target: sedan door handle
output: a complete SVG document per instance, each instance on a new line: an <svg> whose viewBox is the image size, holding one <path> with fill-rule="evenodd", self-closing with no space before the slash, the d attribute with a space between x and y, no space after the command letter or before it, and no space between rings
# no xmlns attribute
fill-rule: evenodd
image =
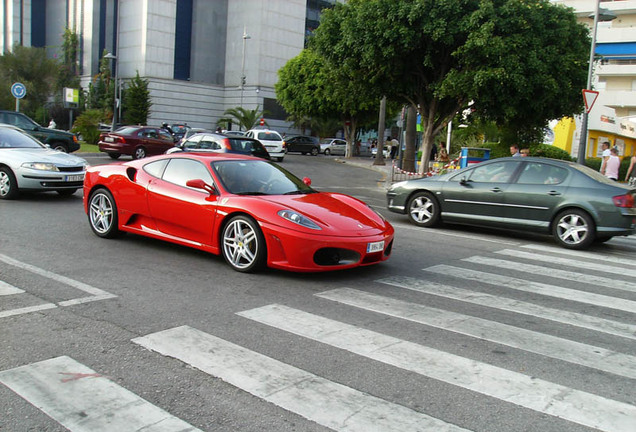
<svg viewBox="0 0 636 432"><path fill-rule="evenodd" d="M502 190L498 187L493 187L491 190L491 191L496 193L498 192L502 192Z"/></svg>
<svg viewBox="0 0 636 432"><path fill-rule="evenodd" d="M561 195L561 193L557 191L552 190L554 191L550 191L549 190L548 195L555 196Z"/></svg>

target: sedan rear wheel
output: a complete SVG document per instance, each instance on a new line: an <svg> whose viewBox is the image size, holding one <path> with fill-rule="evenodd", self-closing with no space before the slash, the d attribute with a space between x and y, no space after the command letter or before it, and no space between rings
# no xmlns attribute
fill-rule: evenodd
<svg viewBox="0 0 636 432"><path fill-rule="evenodd" d="M418 192L410 198L407 206L408 216L412 223L422 227L432 227L438 224L440 219L440 207L438 202L434 196L429 192Z"/></svg>
<svg viewBox="0 0 636 432"><path fill-rule="evenodd" d="M311 155L313 156L317 156L319 152L319 149L316 147L315 147L311 149Z"/></svg>
<svg viewBox="0 0 636 432"><path fill-rule="evenodd" d="M145 148L141 147L137 147L134 152L133 157L133 159L141 159L146 157L146 152Z"/></svg>
<svg viewBox="0 0 636 432"><path fill-rule="evenodd" d="M329 154L330 156L331 152L329 149L325 149L324 154L328 156Z"/></svg>
<svg viewBox="0 0 636 432"><path fill-rule="evenodd" d="M109 155L109 157L115 160L119 158L122 155L119 153L111 152L107 154Z"/></svg>
<svg viewBox="0 0 636 432"><path fill-rule="evenodd" d="M12 171L7 167L0 167L0 199L10 200L18 197L19 191L15 177Z"/></svg>
<svg viewBox="0 0 636 432"><path fill-rule="evenodd" d="M112 195L108 190L101 188L93 192L89 200L88 217L91 228L97 236L105 238L113 238L119 235L117 208L115 201Z"/></svg>
<svg viewBox="0 0 636 432"><path fill-rule="evenodd" d="M558 214L554 221L552 231L555 239L563 247L571 249L582 249L586 248L594 241L595 235L595 226L593 220L586 212L575 209L569 209Z"/></svg>
<svg viewBox="0 0 636 432"><path fill-rule="evenodd" d="M227 263L235 270L242 272L252 272L258 270L264 266L266 257L266 244L262 233L256 222L251 218L244 216L234 216L226 225L223 230L222 239L222 253Z"/></svg>

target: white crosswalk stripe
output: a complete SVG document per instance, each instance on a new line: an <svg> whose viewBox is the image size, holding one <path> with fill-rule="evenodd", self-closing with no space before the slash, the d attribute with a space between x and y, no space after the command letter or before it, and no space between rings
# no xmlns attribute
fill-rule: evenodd
<svg viewBox="0 0 636 432"><path fill-rule="evenodd" d="M626 266L635 266L635 259L623 258L613 255L606 255L595 252L580 250L565 249L561 247L535 244L528 244L520 247L524 249L551 253L559 255L565 255L573 257L582 258L598 262L606 262L614 264L614 265L619 264ZM634 240L636 240L635 236Z"/></svg>
<svg viewBox="0 0 636 432"><path fill-rule="evenodd" d="M131 432L135 431L154 432L194 432L199 430L173 416L71 358L64 356L0 372L0 382L41 410L72 432Z"/></svg>

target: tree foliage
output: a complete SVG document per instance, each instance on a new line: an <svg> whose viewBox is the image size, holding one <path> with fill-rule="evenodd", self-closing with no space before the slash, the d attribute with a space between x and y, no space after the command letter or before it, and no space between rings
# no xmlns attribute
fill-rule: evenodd
<svg viewBox="0 0 636 432"><path fill-rule="evenodd" d="M239 125L240 130L248 130L260 123L260 119L264 117L265 113L264 111L259 111L259 107L253 110L248 110L242 107L228 108L224 113L225 117L218 119L217 125L222 127L225 126L229 129L228 125L232 123ZM264 125L268 125L266 121Z"/></svg>
<svg viewBox="0 0 636 432"><path fill-rule="evenodd" d="M351 0L324 12L311 46L331 63L343 65L390 99L409 103L418 108L424 130L422 166L426 166L433 139L457 113L466 109L472 100L473 115L521 128L540 128L550 119L581 111L580 89L585 86L589 40L586 27L577 23L572 11L544 0L527 1L522 0Z"/></svg>
<svg viewBox="0 0 636 432"><path fill-rule="evenodd" d="M147 79L142 79L137 70L135 78L131 79L123 97L125 109L123 115L125 124L135 124L146 125L152 103L148 87L149 83Z"/></svg>

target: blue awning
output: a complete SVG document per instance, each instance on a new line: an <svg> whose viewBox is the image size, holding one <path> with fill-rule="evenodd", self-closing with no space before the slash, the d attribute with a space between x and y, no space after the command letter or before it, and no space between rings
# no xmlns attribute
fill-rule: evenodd
<svg viewBox="0 0 636 432"><path fill-rule="evenodd" d="M602 56L603 58L610 59L636 59L636 42L624 42L622 43L597 43L595 51L596 55Z"/></svg>

